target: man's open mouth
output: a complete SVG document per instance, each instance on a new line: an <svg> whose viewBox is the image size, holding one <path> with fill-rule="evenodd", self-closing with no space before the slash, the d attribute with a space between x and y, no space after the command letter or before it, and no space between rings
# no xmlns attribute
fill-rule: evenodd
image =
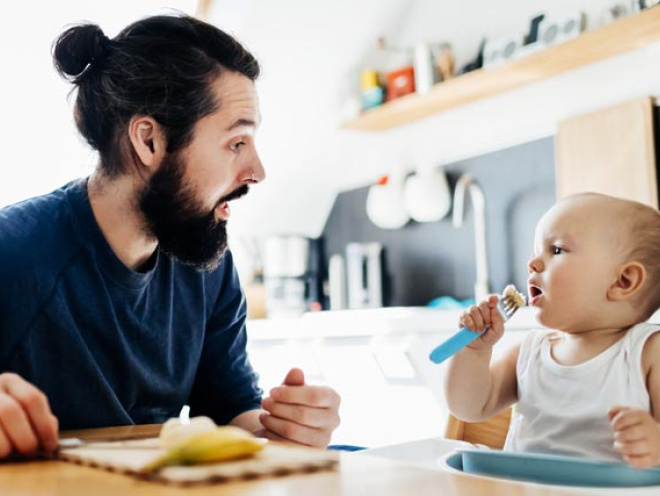
<svg viewBox="0 0 660 496"><path fill-rule="evenodd" d="M227 221L231 214L231 209L228 203L243 196L244 196L248 193L249 189L248 185L242 185L242 186L233 191L229 194L224 197L219 201L214 209L216 220L219 218L221 220Z"/></svg>

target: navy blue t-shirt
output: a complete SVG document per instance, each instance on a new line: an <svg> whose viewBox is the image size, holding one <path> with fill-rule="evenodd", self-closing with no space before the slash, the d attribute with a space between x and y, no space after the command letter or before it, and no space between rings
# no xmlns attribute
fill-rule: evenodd
<svg viewBox="0 0 660 496"><path fill-rule="evenodd" d="M157 251L147 272L137 272L128 268L116 257L97 224L88 197L86 180L77 180L51 193L0 209L0 372L15 372L42 390L47 396L54 414L59 418L61 429L67 429L162 422L178 414L184 404L190 404L192 415L207 415L223 425L242 412L260 407L261 392L246 353L245 302L230 253L226 254L216 270L201 272L179 263Z"/></svg>

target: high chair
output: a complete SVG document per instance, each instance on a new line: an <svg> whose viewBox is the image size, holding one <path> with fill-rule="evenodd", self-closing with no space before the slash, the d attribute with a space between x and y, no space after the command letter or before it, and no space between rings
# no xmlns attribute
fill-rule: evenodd
<svg viewBox="0 0 660 496"><path fill-rule="evenodd" d="M475 444L481 444L496 449L502 449L504 445L511 419L512 408L511 407L504 410L494 417L486 421L473 423L459 420L450 413L448 419L445 432L445 438L450 439L461 440Z"/></svg>

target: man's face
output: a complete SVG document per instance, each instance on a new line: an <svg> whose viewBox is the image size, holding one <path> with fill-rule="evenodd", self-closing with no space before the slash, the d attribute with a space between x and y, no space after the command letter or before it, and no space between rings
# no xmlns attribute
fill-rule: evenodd
<svg viewBox="0 0 660 496"><path fill-rule="evenodd" d="M253 82L238 73L224 73L213 86L220 107L216 112L197 121L193 141L182 150L165 157L138 198L139 207L146 220L147 229L158 241L161 250L186 264L205 270L211 270L217 266L227 247L226 223L230 215L228 202L246 194L249 189L248 184L265 179L265 173L254 144L254 135L260 119L258 103Z"/></svg>

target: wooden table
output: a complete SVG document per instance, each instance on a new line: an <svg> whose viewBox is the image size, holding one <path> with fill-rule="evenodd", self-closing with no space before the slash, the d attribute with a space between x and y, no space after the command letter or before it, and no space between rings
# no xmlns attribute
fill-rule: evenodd
<svg viewBox="0 0 660 496"><path fill-rule="evenodd" d="M414 467L387 460L343 452L338 470L227 483L186 487L176 487L136 479L129 476L55 460L0 463L0 496L27 496L56 495L79 496L119 496L142 495L148 496L189 495L301 496L352 495L385 496L463 495L512 496L520 495L533 496L555 496L566 493L555 489L509 482L483 479L461 474L454 474ZM147 426L125 427L65 432L61 437L79 437L87 439L115 439L131 437L153 437L161 426Z"/></svg>

